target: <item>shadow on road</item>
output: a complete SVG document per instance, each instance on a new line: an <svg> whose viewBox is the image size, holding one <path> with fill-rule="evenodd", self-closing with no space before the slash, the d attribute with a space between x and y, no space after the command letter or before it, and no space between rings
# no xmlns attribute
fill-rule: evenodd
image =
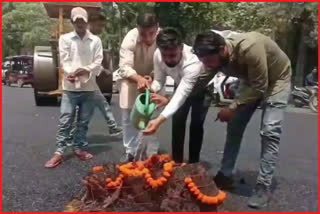
<svg viewBox="0 0 320 214"><path fill-rule="evenodd" d="M108 145L109 143L121 141L121 137L113 137L102 135L90 135L92 136L88 136L88 144L89 142L88 152L90 152L95 155L108 151L112 149L111 146Z"/></svg>
<svg viewBox="0 0 320 214"><path fill-rule="evenodd" d="M231 189L230 192L236 195L247 197L249 197L252 195L252 191L256 183L256 180L258 172L256 171L238 171L235 175L234 177L235 181L235 187L232 191Z"/></svg>
<svg viewBox="0 0 320 214"><path fill-rule="evenodd" d="M202 161L200 162L201 164L202 165L208 170L212 168L213 164L210 162L206 161Z"/></svg>
<svg viewBox="0 0 320 214"><path fill-rule="evenodd" d="M161 154L170 154L171 155L169 151L163 148L159 148L158 153Z"/></svg>
<svg viewBox="0 0 320 214"><path fill-rule="evenodd" d="M118 141L122 141L122 137L121 136L117 137L119 136L114 137L103 135L89 135L88 138L89 145L98 144L107 144Z"/></svg>
<svg viewBox="0 0 320 214"><path fill-rule="evenodd" d="M252 191L254 188L256 183L256 179L258 175L258 171L238 171L235 175L234 177L235 181L235 189L228 191L236 195L247 197L249 197L252 195ZM271 192L274 192L278 185L279 184L276 178L273 178L273 181L271 187Z"/></svg>

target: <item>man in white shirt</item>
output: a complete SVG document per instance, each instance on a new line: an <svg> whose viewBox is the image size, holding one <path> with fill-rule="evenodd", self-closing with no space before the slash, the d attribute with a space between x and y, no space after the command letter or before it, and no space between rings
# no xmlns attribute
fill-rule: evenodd
<svg viewBox="0 0 320 214"><path fill-rule="evenodd" d="M178 86L170 102L167 98L158 94L152 94L151 100L159 103L157 107L166 106L158 118L149 122L148 126L143 134L153 134L164 121L173 115L172 124L172 153L173 159L177 162L183 162L184 144L186 120L191 107L192 109L190 131L189 154L189 163L198 162L200 154L203 136L203 126L210 103L209 95L207 97L205 87L197 91L193 91L196 84L200 77L207 74L197 56L192 53L192 47L186 45L182 43L180 32L173 28L166 28L161 30L157 37L157 44L158 48L154 55L154 80L151 86L152 91L158 93L165 85L166 77L170 75ZM205 79L207 84L211 79L207 77Z"/></svg>
<svg viewBox="0 0 320 214"><path fill-rule="evenodd" d="M120 128L115 120L114 116L112 112L109 104L99 88L98 86L95 95L98 109L99 109L106 121L109 129L109 135L112 136L116 136L121 134L122 132L122 128ZM91 16L89 19L89 24L90 32L94 34L95 35L99 35L102 33L105 26L106 18L103 14L99 13L101 14L96 14ZM100 75L112 75L112 68L110 68L109 63L106 57L105 56L102 62L102 70Z"/></svg>
<svg viewBox="0 0 320 214"><path fill-rule="evenodd" d="M102 93L100 89L98 84L97 84L95 94L96 107L99 109L102 115L105 119L109 130L109 136L117 136L121 134L122 132L122 128L118 126L117 122L116 122L110 106L108 102ZM89 26L90 32L94 34L94 35L98 35L102 33L105 26L106 17L103 14L99 13L98 14L94 14L89 17ZM101 81L105 80L105 76L108 75L112 75L112 69L110 70L109 62L108 61L106 57L104 56L102 63L102 68L99 77L97 77L97 81L98 83L98 78L101 78L102 78ZM68 144L68 146L72 146L73 136L75 132L76 128L77 117L78 111L76 111L76 114L72 129L70 133L70 140L71 144ZM108 84L105 81L104 84Z"/></svg>
<svg viewBox="0 0 320 214"><path fill-rule="evenodd" d="M101 72L101 63L103 58L102 45L100 38L94 35L87 30L88 20L88 14L83 8L77 7L72 9L71 14L71 21L74 28L73 32L62 35L59 40L59 47L60 63L64 72L64 77L62 82L63 92L60 111L61 111L56 139L57 147L53 157L45 164L46 169L55 167L61 163L63 159L63 154L70 139L70 133L75 115L76 108L79 107L79 112L76 131L74 135L74 139L73 148L76 156L83 160L91 159L93 156L84 150L84 146L87 145L87 135L88 125L94 110L94 92L97 88L96 83L96 76Z"/></svg>
<svg viewBox="0 0 320 214"><path fill-rule="evenodd" d="M149 142L147 152L148 157L149 156L158 152L158 141L154 136L142 137L141 132L133 127L130 118L130 114L137 96L141 90L148 88L152 78L150 76L153 70L153 55L156 48L156 43L155 41L159 28L155 13L149 12L140 13L137 19L137 27L129 31L123 40L120 50L120 59L118 73L121 78L118 83L120 88L119 95L120 107L122 111L123 141L124 146L126 151L125 155L121 158L121 162L132 161L135 156L141 140L145 140Z"/></svg>

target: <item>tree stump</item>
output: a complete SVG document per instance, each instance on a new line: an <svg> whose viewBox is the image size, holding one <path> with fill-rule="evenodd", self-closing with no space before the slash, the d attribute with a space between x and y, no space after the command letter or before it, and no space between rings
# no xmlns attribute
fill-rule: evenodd
<svg viewBox="0 0 320 214"><path fill-rule="evenodd" d="M176 165L172 174L165 185L157 188L153 188L147 184L144 177L125 177L121 185L115 188L106 188L106 178L114 179L118 176L119 172L115 164L105 164L102 171L93 173L92 171L82 180L86 187L86 192L73 200L65 207L65 212L98 212L115 211L119 212L132 211L146 211L153 212L157 211L172 212L197 212L202 211L213 212L217 211L217 207L213 205L206 205L197 200L190 192L184 181L185 177L191 177L193 181L198 187L200 191L204 194L212 196L216 196L219 191L214 182L209 174L201 164L197 163L196 164ZM164 163L158 163L149 168L151 176L154 178L160 177L163 171L162 167Z"/></svg>

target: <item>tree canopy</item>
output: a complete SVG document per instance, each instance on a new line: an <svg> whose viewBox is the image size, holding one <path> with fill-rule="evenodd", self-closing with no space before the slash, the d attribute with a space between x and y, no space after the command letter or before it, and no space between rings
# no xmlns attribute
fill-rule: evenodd
<svg viewBox="0 0 320 214"><path fill-rule="evenodd" d="M185 42L191 45L196 35L200 32L210 29L227 29L240 32L257 31L265 34L273 38L288 55L291 59L294 68L299 67L300 71L305 68L306 60L302 60L302 56L307 54L308 50L317 48L318 40L318 2L200 2L165 2L161 3L157 2L102 2L103 7L102 12L107 16L107 23L105 28L105 32L101 36L104 47L111 49L116 53L118 52L122 39L128 31L136 26L136 18L138 13L146 9L153 10L157 13L161 26L174 26L180 29L185 37ZM2 39L3 57L8 55L19 54L23 48L32 48L37 45L47 45L49 40L51 30L56 24L57 20L51 20L47 15L42 3L38 2L2 2Z"/></svg>
<svg viewBox="0 0 320 214"><path fill-rule="evenodd" d="M34 46L39 45L48 45L49 37L51 28L54 24L54 20L50 20L46 13L42 3L34 2L2 2L2 51L3 57L8 55L19 54L22 48L28 48L33 49Z"/></svg>

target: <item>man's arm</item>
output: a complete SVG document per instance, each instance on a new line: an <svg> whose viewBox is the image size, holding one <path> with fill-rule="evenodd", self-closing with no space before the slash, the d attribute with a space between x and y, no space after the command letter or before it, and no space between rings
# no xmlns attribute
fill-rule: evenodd
<svg viewBox="0 0 320 214"><path fill-rule="evenodd" d="M144 131L143 132L144 135L151 135L155 133L159 128L162 123L163 123L179 109L183 104L186 100L187 98L190 94L201 72L202 64L198 62L191 65L186 68L185 75L181 80L177 89L169 103L162 112L156 119L152 120L148 123L148 125Z"/></svg>
<svg viewBox="0 0 320 214"><path fill-rule="evenodd" d="M154 72L154 77L153 81L151 85L151 89L154 93L158 93L164 87L166 80L166 76L167 76L164 70L161 70L160 65L160 58L161 56L159 50L155 50L157 51L154 54L153 61L154 65L154 69L153 74Z"/></svg>
<svg viewBox="0 0 320 214"><path fill-rule="evenodd" d="M245 89L241 91L239 97L230 105L234 108L239 105L243 105L253 103L263 97L263 95L267 92L268 86L268 73L267 58L265 49L263 45L264 44L256 43L245 53L244 57L244 61L248 66L248 79L249 87L243 88Z"/></svg>
<svg viewBox="0 0 320 214"><path fill-rule="evenodd" d="M59 51L60 63L64 72L69 74L75 71L72 70L71 64L70 51L69 53L70 47L69 48L70 44L65 40L67 39L63 36L62 35L59 39Z"/></svg>
<svg viewBox="0 0 320 214"><path fill-rule="evenodd" d="M125 37L121 45L120 52L119 73L120 77L131 80L137 83L137 89L139 90L143 89L147 87L149 88L149 83L147 79L140 75L133 69L134 65L134 52L136 44L137 35L135 35L135 32L130 31Z"/></svg>
<svg viewBox="0 0 320 214"><path fill-rule="evenodd" d="M133 69L134 65L134 51L136 44L136 37L135 39L131 32L129 32L125 37L121 45L120 50L119 72L119 75L123 78L128 78L132 76L137 74L137 72Z"/></svg>
<svg viewBox="0 0 320 214"><path fill-rule="evenodd" d="M193 88L196 83L199 76L201 72L202 65L199 61L185 68L185 74L181 80L172 98L160 115L164 118L167 119L170 117L183 105L187 98L190 94Z"/></svg>

